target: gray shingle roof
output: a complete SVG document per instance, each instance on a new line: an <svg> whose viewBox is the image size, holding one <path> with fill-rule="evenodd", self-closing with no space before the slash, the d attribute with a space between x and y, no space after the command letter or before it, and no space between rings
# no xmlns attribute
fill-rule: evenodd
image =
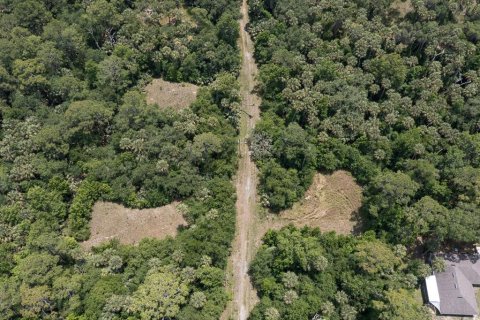
<svg viewBox="0 0 480 320"><path fill-rule="evenodd" d="M452 262L448 261L448 264L458 266L462 272L473 285L480 285L480 260L476 260L464 259L466 260L461 260L454 262Z"/></svg>
<svg viewBox="0 0 480 320"><path fill-rule="evenodd" d="M435 274L440 298L440 313L444 315L465 315L465 316L478 314L478 307L476 301L475 293L472 284L460 268L454 265L449 265L445 272Z"/></svg>

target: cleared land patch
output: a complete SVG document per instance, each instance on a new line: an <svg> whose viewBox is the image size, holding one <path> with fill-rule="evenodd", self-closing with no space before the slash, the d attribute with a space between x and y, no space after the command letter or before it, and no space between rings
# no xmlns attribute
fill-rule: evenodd
<svg viewBox="0 0 480 320"><path fill-rule="evenodd" d="M362 203L362 188L357 185L351 174L345 171L337 171L330 175L317 174L314 178L312 185L306 193L304 199L294 205L292 209L282 212L280 216L284 219L288 220L299 226L307 226L318 227L323 231L335 231L340 234L348 234L352 232L356 223L355 216Z"/></svg>
<svg viewBox="0 0 480 320"><path fill-rule="evenodd" d="M98 245L102 242L117 238L121 243L128 244L133 244L137 243L144 238L151 237L160 239L176 235L179 226L187 226L187 223L177 208L178 203L173 203L162 207L150 209L130 209L114 203L106 202L98 202L93 206L92 217L90 224L91 235L90 239L82 243L83 248L88 248Z"/></svg>
<svg viewBox="0 0 480 320"><path fill-rule="evenodd" d="M264 234L270 229L280 229L289 224L293 224L298 227L308 226L313 227L317 227L323 232L334 231L338 234L352 234L360 225L359 217L357 213L362 203L362 189L349 172L339 170L330 175L325 175L318 173L314 177L312 185L307 191L303 199L294 205L291 209L283 211L279 215L269 214L265 218L258 233L259 238L255 240L257 245L259 245Z"/></svg>
<svg viewBox="0 0 480 320"><path fill-rule="evenodd" d="M162 109L170 107L176 110L180 110L188 107L195 101L198 90L198 86L187 83L175 83L166 81L162 79L154 79L150 84L145 87L145 91L147 95L147 104L157 104Z"/></svg>

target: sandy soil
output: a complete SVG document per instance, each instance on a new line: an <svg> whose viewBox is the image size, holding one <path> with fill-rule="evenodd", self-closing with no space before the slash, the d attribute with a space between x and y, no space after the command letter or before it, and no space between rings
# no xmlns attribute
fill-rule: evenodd
<svg viewBox="0 0 480 320"><path fill-rule="evenodd" d="M162 79L154 79L145 89L147 96L147 103L152 104L156 104L162 109L170 107L179 110L189 107L195 100L198 92L198 86L187 83L174 83L166 81Z"/></svg>
<svg viewBox="0 0 480 320"><path fill-rule="evenodd" d="M241 87L242 103L242 108L249 116L243 114L240 130L239 141L239 166L236 179L237 200L236 207L237 212L236 235L233 245L231 258L228 266L229 274L228 281L233 299L220 319L233 319L246 320L250 311L258 300L256 293L251 284L248 274L248 266L255 253L255 228L258 223L258 216L256 212L256 202L257 169L249 155L247 140L248 135L253 129L259 118L259 112L260 98L253 93L255 82L255 77L258 71L253 56L253 43L245 28L248 22L248 8L246 0L243 0L241 11L242 17L240 24L240 35L239 44L243 57L241 70L239 79Z"/></svg>
<svg viewBox="0 0 480 320"><path fill-rule="evenodd" d="M292 209L282 212L279 217L300 226L305 226L318 227L323 231L334 231L340 234L349 234L353 232L357 224L357 214L362 202L362 189L356 182L350 173L345 171L337 171L330 175L324 175L319 173L314 177L314 181L302 200L294 205Z"/></svg>
<svg viewBox="0 0 480 320"><path fill-rule="evenodd" d="M132 209L126 208L118 204L107 202L97 202L93 208L90 224L91 235L90 239L82 243L82 246L87 249L109 240L116 238L122 243L127 244L137 244L142 238L150 237L162 239L168 236L175 236L179 226L188 225L180 212L176 209L177 203L173 203L162 207L150 209Z"/></svg>
<svg viewBox="0 0 480 320"><path fill-rule="evenodd" d="M361 230L361 221L359 220L358 211L362 202L362 189L349 172L339 170L330 175L316 174L311 186L307 191L303 199L297 203L290 209L277 214L268 213L263 217L256 233L255 246L260 247L264 234L271 229L278 230L287 225L292 224L298 227L310 226L311 227L317 227L323 232L334 231L338 234L343 234L345 235L355 233Z"/></svg>

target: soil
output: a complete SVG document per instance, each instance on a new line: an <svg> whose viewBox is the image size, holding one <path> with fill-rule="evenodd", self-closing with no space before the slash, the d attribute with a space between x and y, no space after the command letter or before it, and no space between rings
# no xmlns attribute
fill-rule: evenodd
<svg viewBox="0 0 480 320"><path fill-rule="evenodd" d="M173 203L162 207L150 209L130 209L114 203L106 202L98 202L93 206L92 217L90 222L91 238L81 244L86 249L88 249L115 238L124 244L135 244L144 238L148 237L162 239L168 236L175 236L179 227L188 225L187 223L177 208L178 203Z"/></svg>
<svg viewBox="0 0 480 320"><path fill-rule="evenodd" d="M188 107L195 101L198 90L198 86L187 83L175 83L166 81L162 79L154 79L150 84L146 86L145 91L147 95L147 104L157 104L162 109L170 107L176 110L180 110Z"/></svg>
<svg viewBox="0 0 480 320"><path fill-rule="evenodd" d="M324 175L319 173L315 176L312 184L302 200L294 205L292 209L285 211L280 214L280 218L299 226L304 226L319 227L322 232L333 231L339 234L349 234L353 233L359 223L357 214L362 202L362 189L356 182L350 173L343 171L337 171L330 175Z"/></svg>
<svg viewBox="0 0 480 320"><path fill-rule="evenodd" d="M330 175L325 175L317 173L313 180L312 184L305 194L304 198L290 209L277 214L269 213L265 214L259 226L255 241L256 247L260 247L263 236L269 229L278 230L290 224L300 227L308 226L311 227L317 227L323 232L333 231L339 234L347 235L356 233L362 229L362 224L358 214L362 201L362 189L349 172L339 170Z"/></svg>
<svg viewBox="0 0 480 320"><path fill-rule="evenodd" d="M220 319L233 319L246 320L250 312L258 300L256 293L251 284L248 272L248 266L255 253L256 226L258 225L258 215L256 211L257 203L256 193L257 179L257 169L250 157L247 142L248 135L253 129L259 118L259 113L260 98L253 93L255 85L255 78L258 72L253 56L253 43L245 28L248 22L248 10L247 1L243 0L241 9L242 17L240 21L240 35L239 44L242 55L242 65L239 78L241 89L243 111L240 128L239 141L239 160L236 181L237 200L236 205L237 214L236 225L236 233L228 268L227 286L233 298Z"/></svg>

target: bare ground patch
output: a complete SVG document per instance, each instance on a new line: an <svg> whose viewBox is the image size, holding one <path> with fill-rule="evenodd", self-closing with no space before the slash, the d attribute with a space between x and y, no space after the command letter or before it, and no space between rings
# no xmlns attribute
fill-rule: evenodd
<svg viewBox="0 0 480 320"><path fill-rule="evenodd" d="M135 244L144 238L151 237L160 239L176 235L179 226L185 225L186 227L187 223L177 208L178 203L173 203L162 207L150 209L130 209L114 203L106 202L98 202L93 206L92 217L90 224L91 235L90 239L82 243L82 246L87 249L109 240L116 238L122 243L127 244Z"/></svg>
<svg viewBox="0 0 480 320"><path fill-rule="evenodd" d="M170 107L176 110L180 110L188 107L195 101L199 87L189 83L175 83L166 81L162 79L154 79L150 84L145 87L145 91L147 95L147 104L157 104L162 109Z"/></svg>
<svg viewBox="0 0 480 320"><path fill-rule="evenodd" d="M362 203L362 189L356 182L350 173L343 171L337 171L330 175L323 175L318 173L315 177L311 186L301 201L294 205L292 209L284 211L279 215L283 219L288 220L299 226L307 226L318 227L323 231L335 231L340 234L348 234L352 232L357 221L356 214Z"/></svg>
<svg viewBox="0 0 480 320"><path fill-rule="evenodd" d="M334 231L338 234L349 234L353 233L355 229L359 227L360 221L357 213L362 203L362 189L356 182L350 173L345 171L337 171L330 175L316 174L311 186L307 191L303 199L297 203L290 209L282 212L278 215L272 214L267 214L258 233L257 245L260 245L262 236L270 229L280 229L289 224L293 224L298 227L308 226L311 227L317 227L323 232Z"/></svg>

